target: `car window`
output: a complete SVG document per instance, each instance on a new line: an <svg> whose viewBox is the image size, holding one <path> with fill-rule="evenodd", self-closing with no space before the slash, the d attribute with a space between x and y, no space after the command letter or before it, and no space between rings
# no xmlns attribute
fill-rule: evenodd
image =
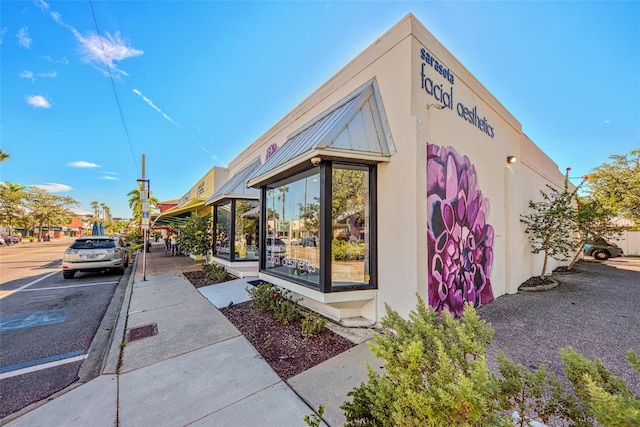
<svg viewBox="0 0 640 427"><path fill-rule="evenodd" d="M112 248L116 248L116 243L114 240L96 239L87 239L85 240L79 240L73 243L71 247L73 249L93 249Z"/></svg>

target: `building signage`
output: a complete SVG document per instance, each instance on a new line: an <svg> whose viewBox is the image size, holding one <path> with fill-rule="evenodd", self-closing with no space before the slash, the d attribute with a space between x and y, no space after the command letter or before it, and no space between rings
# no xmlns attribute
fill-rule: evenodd
<svg viewBox="0 0 640 427"><path fill-rule="evenodd" d="M196 197L198 197L202 195L204 193L205 189L205 182L203 181L197 185L196 192Z"/></svg>
<svg viewBox="0 0 640 427"><path fill-rule="evenodd" d="M422 61L420 74L421 78L421 85L422 89L445 107L451 110L455 110L459 116L492 138L495 136L494 129L489 123L486 117L480 117L477 106L466 106L460 102L454 103L454 88L455 78L453 72L442 64L423 47L420 52L420 57ZM445 79L448 87L434 81L427 73L429 68L431 68Z"/></svg>
<svg viewBox="0 0 640 427"><path fill-rule="evenodd" d="M269 159L278 149L278 148L277 144L274 143L268 146L266 154L265 159L265 160Z"/></svg>

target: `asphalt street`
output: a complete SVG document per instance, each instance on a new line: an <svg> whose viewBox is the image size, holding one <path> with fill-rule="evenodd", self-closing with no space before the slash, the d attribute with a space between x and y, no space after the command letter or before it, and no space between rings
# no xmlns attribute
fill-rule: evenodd
<svg viewBox="0 0 640 427"><path fill-rule="evenodd" d="M7 257L15 264L30 263L31 267L22 269L24 277L13 275L12 279L0 285L0 418L16 411L29 404L39 401L77 381L79 371L88 356L90 347L122 276L114 273L80 273L72 280L63 279L60 263L62 252L69 242L62 246L49 246L45 248L26 248L12 247L11 257L6 250L1 253L3 274ZM34 253L50 255L35 262L32 258ZM41 270L46 272L33 275Z"/></svg>

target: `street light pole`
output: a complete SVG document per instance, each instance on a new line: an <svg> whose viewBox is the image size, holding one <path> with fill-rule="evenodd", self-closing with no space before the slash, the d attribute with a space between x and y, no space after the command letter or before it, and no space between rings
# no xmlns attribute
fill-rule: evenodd
<svg viewBox="0 0 640 427"><path fill-rule="evenodd" d="M145 156L143 153L142 158L142 178L137 180L137 181L142 183L141 188L141 197L140 197L142 206L141 213L141 227L143 231L143 281L146 281L146 254L148 249L149 213L150 180L145 179Z"/></svg>

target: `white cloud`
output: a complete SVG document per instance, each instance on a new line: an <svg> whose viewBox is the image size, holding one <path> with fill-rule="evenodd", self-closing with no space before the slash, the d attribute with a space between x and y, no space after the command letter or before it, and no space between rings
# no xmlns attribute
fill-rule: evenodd
<svg viewBox="0 0 640 427"><path fill-rule="evenodd" d="M51 108L51 104L47 98L41 95L31 95L26 97L26 100L28 104L34 107L39 108Z"/></svg>
<svg viewBox="0 0 640 427"><path fill-rule="evenodd" d="M33 71L27 70L25 70L21 72L19 76L24 79L28 79L34 82L35 80Z"/></svg>
<svg viewBox="0 0 640 427"><path fill-rule="evenodd" d="M604 123L606 124L610 124L610 120L605 120Z"/></svg>
<svg viewBox="0 0 640 427"><path fill-rule="evenodd" d="M64 184L54 183L49 183L45 184L38 184L34 186L52 193L65 192L72 190L72 187Z"/></svg>
<svg viewBox="0 0 640 427"><path fill-rule="evenodd" d="M197 144L201 149L212 157L215 161L220 162L220 161L217 157L207 149L200 143L197 143Z"/></svg>
<svg viewBox="0 0 640 427"><path fill-rule="evenodd" d="M116 181L120 179L114 176L108 175L104 175L97 178L103 180L107 180Z"/></svg>
<svg viewBox="0 0 640 427"><path fill-rule="evenodd" d="M4 27L0 28L0 44L2 44L2 40L3 40L5 34L7 33L8 29L7 27Z"/></svg>
<svg viewBox="0 0 640 427"><path fill-rule="evenodd" d="M129 46L122 40L119 32L113 36L107 33L102 37L92 33L87 36L82 36L74 27L69 27L72 32L81 45L81 50L86 62L94 64L101 64L107 66L110 70L123 75L128 75L116 66L115 61L121 62L126 59L142 55L144 52Z"/></svg>
<svg viewBox="0 0 640 427"><path fill-rule="evenodd" d="M24 26L20 28L20 29L16 35L18 39L18 44L22 47L29 49L31 46L32 40L29 36L28 29L28 27Z"/></svg>
<svg viewBox="0 0 640 427"><path fill-rule="evenodd" d="M158 107L154 104L152 100L143 95L139 90L134 88L132 91L139 96L150 106L155 110L161 114L164 118L178 127L182 127L177 123L169 116L165 113Z"/></svg>
<svg viewBox="0 0 640 427"><path fill-rule="evenodd" d="M51 71L47 73L38 73L38 76L42 78L56 78L57 76L57 71Z"/></svg>
<svg viewBox="0 0 640 427"><path fill-rule="evenodd" d="M97 168L101 166L91 162L81 161L76 161L68 163L67 162L67 166L79 168Z"/></svg>
<svg viewBox="0 0 640 427"><path fill-rule="evenodd" d="M43 0L34 0L34 3L40 10L45 11L49 9L49 4L47 3Z"/></svg>

